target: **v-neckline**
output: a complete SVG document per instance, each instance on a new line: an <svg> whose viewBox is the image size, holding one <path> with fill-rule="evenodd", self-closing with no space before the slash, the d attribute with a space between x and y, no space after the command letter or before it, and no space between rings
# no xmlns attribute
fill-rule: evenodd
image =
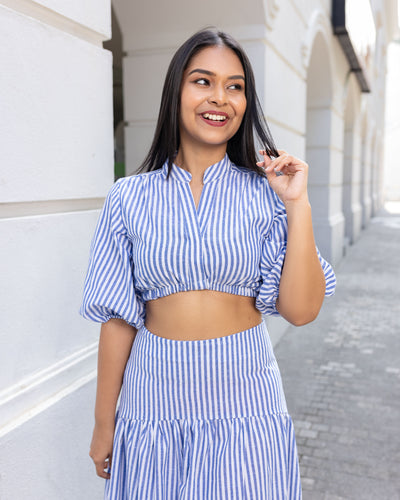
<svg viewBox="0 0 400 500"><path fill-rule="evenodd" d="M212 211L212 205L215 194L215 187L214 183L203 185L199 201L197 207L196 206L192 191L190 187L189 183L180 183L179 188L182 194L181 198L181 202L185 211L187 212L188 218L187 223L191 226L196 226L200 238L202 237L209 223L210 215Z"/></svg>
<svg viewBox="0 0 400 500"><path fill-rule="evenodd" d="M196 206L196 202L195 197L192 189L190 185L190 183L187 184L189 184L189 188L192 196L194 206L197 214L199 213L199 210L203 193L205 188L205 184L203 182L201 189L197 204Z"/></svg>

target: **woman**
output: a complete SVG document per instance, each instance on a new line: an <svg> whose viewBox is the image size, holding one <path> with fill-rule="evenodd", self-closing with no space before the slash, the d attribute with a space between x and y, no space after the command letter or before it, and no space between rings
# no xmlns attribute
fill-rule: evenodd
<svg viewBox="0 0 400 500"><path fill-rule="evenodd" d="M275 149L257 99L251 66L242 48L228 34L204 29L185 42L172 59L165 81L158 123L153 143L140 174L117 180L108 195L93 239L81 315L102 323L100 335L95 423L90 453L100 477L106 478L105 496L110 499L300 499L301 489L293 424L287 411L281 380L262 314L279 314L295 325L302 325L316 318L325 296L333 293L336 281L330 265L321 257L315 246L307 190L307 164L285 152ZM254 150L253 129L264 148L259 163ZM115 420L115 410L122 385L121 399Z"/></svg>

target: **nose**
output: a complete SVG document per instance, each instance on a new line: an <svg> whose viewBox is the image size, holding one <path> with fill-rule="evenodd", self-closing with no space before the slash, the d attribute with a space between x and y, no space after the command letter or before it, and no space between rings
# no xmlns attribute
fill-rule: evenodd
<svg viewBox="0 0 400 500"><path fill-rule="evenodd" d="M223 85L214 85L216 86L212 87L212 91L210 94L208 101L213 104L220 106L226 104L226 94Z"/></svg>

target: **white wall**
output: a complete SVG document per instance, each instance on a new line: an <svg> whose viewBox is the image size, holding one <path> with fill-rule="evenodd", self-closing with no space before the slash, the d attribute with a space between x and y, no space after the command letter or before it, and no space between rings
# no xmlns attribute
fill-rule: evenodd
<svg viewBox="0 0 400 500"><path fill-rule="evenodd" d="M385 153L384 160L385 176L384 195L387 200L400 201L400 164L399 160L400 154L400 100L398 87L400 80L400 42L389 44L388 53L388 75L386 91L387 92L385 131Z"/></svg>
<svg viewBox="0 0 400 500"><path fill-rule="evenodd" d="M20 0L0 2L0 58L2 65L0 76L0 239L0 273L2 284L0 291L0 355L1 359L0 384L0 498L6 500L28 499L97 498L102 488L88 457L92 421L98 327L82 319L78 314L91 237L104 196L113 181L112 78L112 54L102 49L102 41L110 37L110 0L74 1L52 0L33 2Z"/></svg>
<svg viewBox="0 0 400 500"><path fill-rule="evenodd" d="M93 381L85 385L76 388L57 403L52 405L40 414L33 416L24 424L7 433L1 440L2 451L0 481L0 499L5 500L96 500L103 498L104 480L95 476L94 468L88 453L93 421L88 415L92 415L95 392L95 385Z"/></svg>

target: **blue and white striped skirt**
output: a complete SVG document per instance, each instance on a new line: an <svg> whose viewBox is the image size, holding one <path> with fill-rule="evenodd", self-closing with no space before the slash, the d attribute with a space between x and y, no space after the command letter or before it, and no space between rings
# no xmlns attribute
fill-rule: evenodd
<svg viewBox="0 0 400 500"><path fill-rule="evenodd" d="M110 479L106 481L105 498L111 500L298 500L302 498L296 446L292 420L288 414L279 371L265 323L263 322L253 328L227 336L207 340L182 341L163 338L152 333L144 327L139 329L126 367L120 403L117 414Z"/></svg>

